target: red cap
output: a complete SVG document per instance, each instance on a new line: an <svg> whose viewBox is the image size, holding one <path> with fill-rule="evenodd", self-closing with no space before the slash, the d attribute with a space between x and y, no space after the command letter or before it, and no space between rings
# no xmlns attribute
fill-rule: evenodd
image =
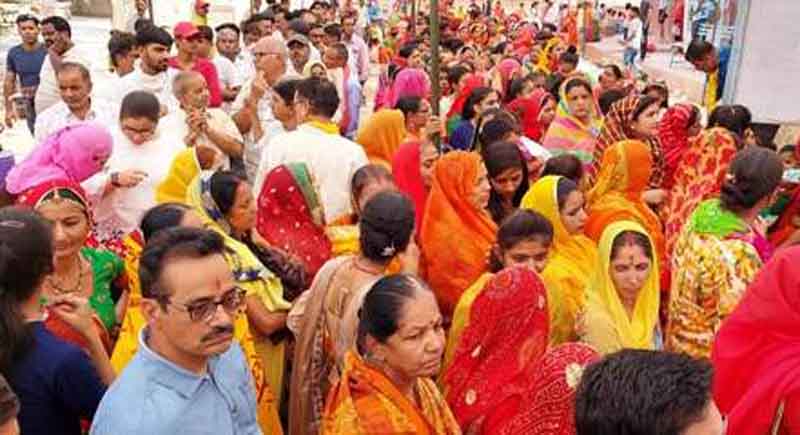
<svg viewBox="0 0 800 435"><path fill-rule="evenodd" d="M206 0L196 0L195 3L195 9L199 9L208 5L209 5L208 1Z"/></svg>
<svg viewBox="0 0 800 435"><path fill-rule="evenodd" d="M185 39L199 34L199 30L195 25L190 22L180 22L175 25L173 33L175 37Z"/></svg>

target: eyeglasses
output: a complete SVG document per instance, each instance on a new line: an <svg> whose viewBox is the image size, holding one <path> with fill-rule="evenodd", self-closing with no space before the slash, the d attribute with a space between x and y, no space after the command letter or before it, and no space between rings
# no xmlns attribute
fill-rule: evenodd
<svg viewBox="0 0 800 435"><path fill-rule="evenodd" d="M277 56L282 56L282 54L281 53L273 52L253 52L253 57L257 59L263 57L272 55Z"/></svg>
<svg viewBox="0 0 800 435"><path fill-rule="evenodd" d="M131 136L138 136L145 140L149 139L153 137L155 133L156 128L142 129L136 129L125 125L121 125L121 130Z"/></svg>
<svg viewBox="0 0 800 435"><path fill-rule="evenodd" d="M219 300L201 300L185 304L178 303L169 301L166 297L164 303L175 307L187 312L191 321L195 322L206 321L210 320L216 312L219 305L229 314L234 315L242 306L245 300L246 290L236 287L221 296Z"/></svg>

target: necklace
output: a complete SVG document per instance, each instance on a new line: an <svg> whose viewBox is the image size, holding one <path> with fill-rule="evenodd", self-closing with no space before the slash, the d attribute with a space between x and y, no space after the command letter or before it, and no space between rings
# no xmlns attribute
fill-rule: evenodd
<svg viewBox="0 0 800 435"><path fill-rule="evenodd" d="M359 261L361 259L358 257L354 259L353 264L354 268L362 272L373 275L378 275L382 273L384 269L383 267L374 267L362 266Z"/></svg>
<svg viewBox="0 0 800 435"><path fill-rule="evenodd" d="M85 276L85 268L84 263L79 257L79 268L78 277L74 285L68 288L54 278L55 274L48 275L47 281L48 285L58 294L65 294L78 292L83 289Z"/></svg>

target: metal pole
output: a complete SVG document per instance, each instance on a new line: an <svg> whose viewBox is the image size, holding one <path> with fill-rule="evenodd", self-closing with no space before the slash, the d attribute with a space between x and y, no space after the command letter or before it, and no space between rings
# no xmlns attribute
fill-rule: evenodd
<svg viewBox="0 0 800 435"><path fill-rule="evenodd" d="M410 31L412 36L416 37L416 31L417 9L417 0L411 0L411 14Z"/></svg>
<svg viewBox="0 0 800 435"><path fill-rule="evenodd" d="M148 4L148 8L151 21L155 24L155 18L153 4L152 0L147 0Z"/></svg>
<svg viewBox="0 0 800 435"><path fill-rule="evenodd" d="M431 69L430 73L432 90L431 103L432 112L435 116L439 116L440 112L440 100L441 96L440 81L440 60L439 55L440 33L440 26L439 7L438 0L430 0L430 28L431 50ZM437 135L434 139L437 148L440 148L440 137Z"/></svg>

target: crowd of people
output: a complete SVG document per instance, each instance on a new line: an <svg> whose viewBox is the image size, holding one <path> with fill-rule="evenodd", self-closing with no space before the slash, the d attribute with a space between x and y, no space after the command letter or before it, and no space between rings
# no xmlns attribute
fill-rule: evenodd
<svg viewBox="0 0 800 435"><path fill-rule="evenodd" d="M431 78L431 32L424 9L416 16L377 18L371 1L367 24L353 3L336 6L317 0L305 10L269 3L242 22L207 27L208 2L196 0L193 19L162 29L146 17L145 2L139 0L130 33L113 31L108 48L115 79L101 87L88 64L93 55L73 42L70 22L60 17L18 16L21 44L9 51L4 87L7 125L26 124L36 144L27 155L0 154L0 434L405 434L722 435L800 434L796 341L800 317L797 264L800 259L800 148L792 145L776 150L744 106L719 104L716 83L702 106L672 102L665 84L639 82L616 65L605 65L596 83L578 68L577 34L591 18L589 2L552 11L551 1L539 16L497 7L488 15L474 2L464 13L441 2L440 76ZM718 81L719 54L712 45L693 42L686 58ZM364 90L377 80L374 101Z"/></svg>

